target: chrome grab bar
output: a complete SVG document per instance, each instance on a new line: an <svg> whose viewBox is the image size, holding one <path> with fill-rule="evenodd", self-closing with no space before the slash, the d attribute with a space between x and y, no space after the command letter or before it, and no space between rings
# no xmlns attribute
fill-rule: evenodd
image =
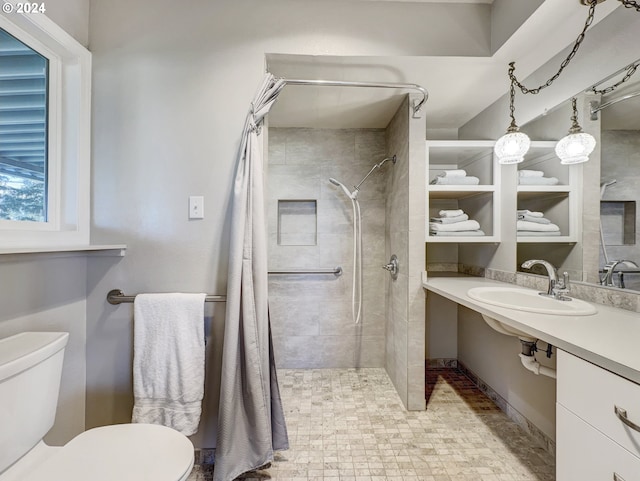
<svg viewBox="0 0 640 481"><path fill-rule="evenodd" d="M268 271L268 274L277 275L299 275L328 274L332 274L336 276L342 275L343 271L341 266L338 266L332 269L317 269L307 270L303 269L297 270L293 269L287 270L276 270Z"/></svg>
<svg viewBox="0 0 640 481"><path fill-rule="evenodd" d="M122 303L133 303L135 299L136 295L125 295L123 291L119 289L114 289L109 291L107 295L107 300L110 304L114 305L118 305ZM226 296L222 295L207 295L205 298L205 302L226 302Z"/></svg>

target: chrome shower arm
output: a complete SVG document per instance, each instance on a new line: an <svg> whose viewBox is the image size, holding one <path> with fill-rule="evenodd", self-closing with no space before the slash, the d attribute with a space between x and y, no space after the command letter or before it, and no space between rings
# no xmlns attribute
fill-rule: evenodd
<svg viewBox="0 0 640 481"><path fill-rule="evenodd" d="M392 161L395 165L397 159L396 155L391 156L393 157L389 157L384 159L380 162L374 165L362 180L355 186L355 190L358 191L360 186L364 183L369 176L374 172L374 170L381 168L384 164L384 163L388 161Z"/></svg>

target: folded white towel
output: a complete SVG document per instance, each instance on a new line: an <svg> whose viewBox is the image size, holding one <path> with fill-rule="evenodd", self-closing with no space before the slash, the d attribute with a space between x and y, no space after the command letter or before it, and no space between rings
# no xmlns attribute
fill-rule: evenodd
<svg viewBox="0 0 640 481"><path fill-rule="evenodd" d="M430 221L433 222L444 224L448 224L460 222L470 219L469 218L467 214L451 217L438 217L430 218Z"/></svg>
<svg viewBox="0 0 640 481"><path fill-rule="evenodd" d="M204 306L205 294L175 294L138 294L134 302L134 348L133 371L134 404L132 422L165 425L187 435L196 434L201 414L201 404L204 392L204 370L205 356L204 333Z"/></svg>
<svg viewBox="0 0 640 481"><path fill-rule="evenodd" d="M517 233L518 237L539 236L560 236L562 232L558 231L543 232L541 231L518 231Z"/></svg>
<svg viewBox="0 0 640 481"><path fill-rule="evenodd" d="M443 237L448 236L485 236L485 233L481 230L477 229L479 230L465 231L430 231L430 236L439 236Z"/></svg>
<svg viewBox="0 0 640 481"><path fill-rule="evenodd" d="M543 224L549 224L552 222L548 219L543 217L533 216L526 214L518 214L517 218L518 220L522 220Z"/></svg>
<svg viewBox="0 0 640 481"><path fill-rule="evenodd" d="M544 217L544 213L540 212L532 211L524 209L525 210L517 210L517 214L520 215L527 215L533 217L537 217L541 218Z"/></svg>
<svg viewBox="0 0 640 481"><path fill-rule="evenodd" d="M443 231L471 231L480 229L480 226L478 222L474 220L468 220L464 221L451 224L443 224L430 222L429 227L430 231L438 232Z"/></svg>
<svg viewBox="0 0 640 481"><path fill-rule="evenodd" d="M464 211L460 209L457 209L453 210L440 210L439 212L439 216L442 217L454 217L459 216L464 214Z"/></svg>
<svg viewBox="0 0 640 481"><path fill-rule="evenodd" d="M455 169L453 170L444 170L442 173L438 174L438 177L465 177L467 174L465 170L461 169Z"/></svg>
<svg viewBox="0 0 640 481"><path fill-rule="evenodd" d="M554 177L519 177L517 182L521 185L557 185L560 181Z"/></svg>
<svg viewBox="0 0 640 481"><path fill-rule="evenodd" d="M453 176L451 177L437 177L432 180L429 184L436 185L479 185L479 178L472 176Z"/></svg>
<svg viewBox="0 0 640 481"><path fill-rule="evenodd" d="M530 170L523 169L518 171L519 178L520 177L543 177L544 175L544 171Z"/></svg>
<svg viewBox="0 0 640 481"><path fill-rule="evenodd" d="M560 231L559 227L555 224L551 223L547 224L542 224L534 222L531 222L523 220L517 220L517 231L536 231L545 232Z"/></svg>

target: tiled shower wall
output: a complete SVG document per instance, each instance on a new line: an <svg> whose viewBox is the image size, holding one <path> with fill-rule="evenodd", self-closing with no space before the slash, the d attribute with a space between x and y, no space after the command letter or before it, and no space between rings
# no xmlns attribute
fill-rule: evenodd
<svg viewBox="0 0 640 481"><path fill-rule="evenodd" d="M425 410L424 380L425 376L425 294L422 285L422 273L425 268L424 224L425 220L425 141L426 133L424 120L413 118L408 96L398 110L387 129L387 147L389 152L396 154L397 162L392 174L388 179L386 213L386 241L387 255L396 254L399 262L399 274L396 280L387 279L386 369L405 407L410 410Z"/></svg>
<svg viewBox="0 0 640 481"><path fill-rule="evenodd" d="M386 157L385 130L280 128L270 128L268 150L268 192L269 270L308 269L342 267L343 275L269 275L270 310L277 366L286 368L385 367L385 284L387 273L381 267L385 262L385 204L387 179L394 167L391 161L372 174L362 186L359 196L362 214L363 259L363 315L359 326L352 321L351 295L353 266L352 255L353 230L351 201L340 188L328 182L331 176L352 189L367 173L373 165ZM300 238L305 245L280 245L278 241L278 200L303 200L300 220L289 217L285 227L288 239ZM308 232L310 224L308 201L316 200L316 229L315 244ZM295 236L295 225L306 232L304 236ZM295 208L288 211L295 216Z"/></svg>

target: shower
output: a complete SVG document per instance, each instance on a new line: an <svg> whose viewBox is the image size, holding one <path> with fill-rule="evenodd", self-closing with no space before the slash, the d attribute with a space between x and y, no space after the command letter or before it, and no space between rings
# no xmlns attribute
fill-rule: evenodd
<svg viewBox="0 0 640 481"><path fill-rule="evenodd" d="M397 161L396 154L391 157L386 158L374 165L360 182L354 186L354 190L350 191L345 185L333 178L328 179L332 184L341 187L346 196L351 200L353 213L353 265L352 288L352 315L355 325L360 322L362 310L362 245L361 214L360 205L358 199L359 190L362 185L375 170L380 169L387 161L391 161L394 165Z"/></svg>

